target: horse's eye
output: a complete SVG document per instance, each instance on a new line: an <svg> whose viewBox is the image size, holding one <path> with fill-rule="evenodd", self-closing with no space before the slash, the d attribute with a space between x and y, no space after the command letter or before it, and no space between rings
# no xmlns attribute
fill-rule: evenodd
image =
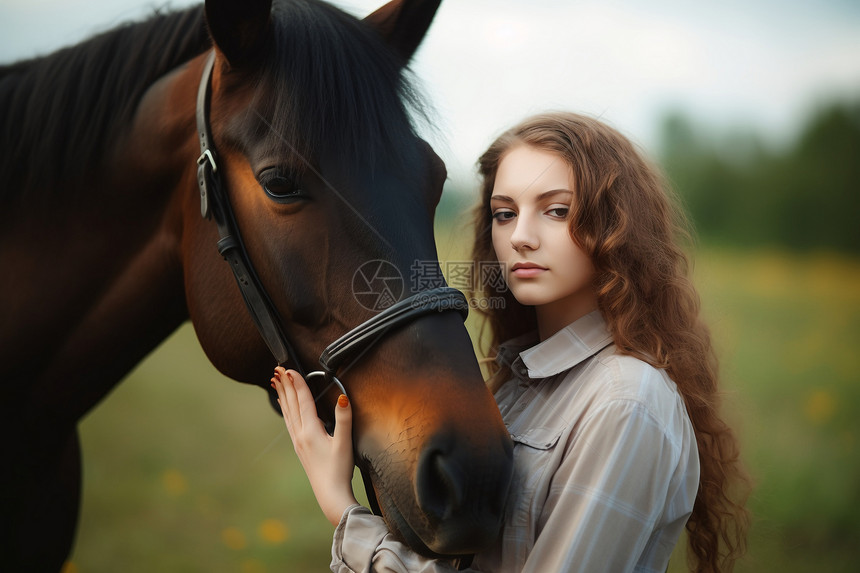
<svg viewBox="0 0 860 573"><path fill-rule="evenodd" d="M261 174L260 179L260 183L268 196L274 200L281 202L294 200L303 196L303 194L296 177L290 174L286 174L277 169L270 169Z"/></svg>

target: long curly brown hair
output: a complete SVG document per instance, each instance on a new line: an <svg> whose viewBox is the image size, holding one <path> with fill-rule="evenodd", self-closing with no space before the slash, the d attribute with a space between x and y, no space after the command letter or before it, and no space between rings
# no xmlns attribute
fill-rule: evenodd
<svg viewBox="0 0 860 573"><path fill-rule="evenodd" d="M699 297L688 275L689 263L682 247L692 238L684 212L655 167L649 164L629 140L612 128L592 118L563 112L533 116L502 134L477 161L482 178L481 201L474 211L473 223L476 234L472 255L475 262L497 261L492 242L490 201L498 166L508 150L525 144L561 156L571 168L576 198L568 214L572 239L591 257L596 270L595 286L598 304L612 334L618 351L638 358L669 373L683 397L696 434L701 473L699 489L687 526L690 569L703 572L729 571L745 550L749 516L744 506L750 482L739 460L739 447L733 431L720 417L717 363L708 328L701 320ZM491 357L501 342L537 328L534 308L519 304L508 290L501 295L484 282L472 295L476 297L505 297L505 304L482 310L490 336L481 345ZM496 388L511 374L507 368L490 363L491 387Z"/></svg>

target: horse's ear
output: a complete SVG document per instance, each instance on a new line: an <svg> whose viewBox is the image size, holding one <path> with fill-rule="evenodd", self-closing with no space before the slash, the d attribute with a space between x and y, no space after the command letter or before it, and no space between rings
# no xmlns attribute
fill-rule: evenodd
<svg viewBox="0 0 860 573"><path fill-rule="evenodd" d="M205 15L210 34L214 43L232 66L240 66L244 63L253 61L264 45L268 34L272 0L205 0Z"/></svg>
<svg viewBox="0 0 860 573"><path fill-rule="evenodd" d="M442 0L392 0L366 17L364 21L374 27L391 47L402 57L404 64L410 60L423 39L433 19Z"/></svg>

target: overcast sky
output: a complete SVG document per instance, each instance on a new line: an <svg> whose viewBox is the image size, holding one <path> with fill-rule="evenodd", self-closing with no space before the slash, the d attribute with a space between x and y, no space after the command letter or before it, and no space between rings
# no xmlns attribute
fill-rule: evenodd
<svg viewBox="0 0 860 573"><path fill-rule="evenodd" d="M681 0L444 0L433 25L412 66L435 108L441 139L432 139L456 183L471 181L473 161L501 129L531 113L549 109L571 109L602 117L651 151L656 151L657 126L665 110L676 107L713 126L746 125L774 139L790 137L811 108L839 97L860 97L860 0L722 0L716 3ZM0 0L0 63L46 53L127 20L142 18L163 0ZM336 0L332 3L360 17L380 6L383 0ZM173 0L172 7L184 6L195 2Z"/></svg>

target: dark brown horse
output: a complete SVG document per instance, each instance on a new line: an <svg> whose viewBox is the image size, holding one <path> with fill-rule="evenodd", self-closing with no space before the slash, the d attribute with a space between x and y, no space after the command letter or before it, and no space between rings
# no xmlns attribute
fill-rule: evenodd
<svg viewBox="0 0 860 573"><path fill-rule="evenodd" d="M81 472L76 424L138 362L189 317L208 357L224 375L266 388L279 351L263 341L230 268L217 249L220 223L232 216L241 240L234 249L255 273L276 328L293 348L292 362L313 365L329 343L376 314L377 309L356 295L353 279L357 274L386 284L400 278L402 288L381 289L402 300L440 282L413 280L416 271L437 264L432 225L446 172L443 163L415 133L408 113L420 104L402 73L434 16L439 1L395 0L361 21L315 0L212 0L205 5L127 25L46 57L0 67L0 444L2 567L17 571L58 569L71 548L78 510ZM511 444L492 397L484 386L461 315L436 307L406 323L388 324L336 371L354 402L356 457L391 528L418 550L430 554L462 554L476 551L497 536L511 471ZM224 195L203 218L197 178L201 145L196 123L198 91L211 53L215 60L203 92L216 169L204 154L202 162ZM384 277L365 273L372 261L388 269ZM330 391L320 402L321 414L334 408Z"/></svg>

